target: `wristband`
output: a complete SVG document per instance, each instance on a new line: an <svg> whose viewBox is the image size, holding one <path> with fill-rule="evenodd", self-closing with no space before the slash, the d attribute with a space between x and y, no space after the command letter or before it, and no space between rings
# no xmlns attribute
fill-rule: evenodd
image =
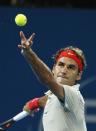
<svg viewBox="0 0 96 131"><path fill-rule="evenodd" d="M39 98L35 98L31 100L28 102L28 108L31 110L39 108Z"/></svg>

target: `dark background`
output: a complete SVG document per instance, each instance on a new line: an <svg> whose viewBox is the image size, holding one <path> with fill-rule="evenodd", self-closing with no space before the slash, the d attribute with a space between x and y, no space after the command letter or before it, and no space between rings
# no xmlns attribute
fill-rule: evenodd
<svg viewBox="0 0 96 131"><path fill-rule="evenodd" d="M25 32L26 38L30 36L32 32L35 32L36 34L34 41L33 49L44 62L51 68L53 64L51 57L58 49L71 45L76 46L82 49L85 53L87 61L87 67L82 77L81 84L81 91L86 101L86 118L88 131L96 131L96 59L96 13L95 9L93 10L86 9L56 8L33 8L27 7L23 8L19 7L11 7L7 6L5 7L1 6L0 9L0 80L1 84L0 89L1 87L0 96L0 120L1 122L12 117L18 113L21 112L24 105L27 101L35 97L42 96L47 89L47 88L40 83L33 74L29 66L21 54L17 46L20 42L19 31L21 30ZM42 110L36 114L34 118L30 117L30 116L18 122L11 128L8 130L13 131L42 131L41 126L41 118ZM20 27L16 26L14 20L17 13L23 13L28 17L28 22L26 26Z"/></svg>
<svg viewBox="0 0 96 131"><path fill-rule="evenodd" d="M96 0L0 0L0 5L9 6L14 6L19 7L17 6L22 7L43 7L41 8L50 7L57 7L72 8L82 8L86 9L84 8L91 9L96 9Z"/></svg>

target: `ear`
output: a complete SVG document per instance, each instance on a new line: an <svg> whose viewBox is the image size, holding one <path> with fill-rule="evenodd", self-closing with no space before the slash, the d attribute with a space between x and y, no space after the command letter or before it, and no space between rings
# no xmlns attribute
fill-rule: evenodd
<svg viewBox="0 0 96 131"><path fill-rule="evenodd" d="M78 71L77 78L76 80L80 80L83 72L81 70L79 73Z"/></svg>

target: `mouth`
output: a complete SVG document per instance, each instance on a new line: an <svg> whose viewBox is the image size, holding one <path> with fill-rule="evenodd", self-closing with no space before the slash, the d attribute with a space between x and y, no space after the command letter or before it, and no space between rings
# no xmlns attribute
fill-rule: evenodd
<svg viewBox="0 0 96 131"><path fill-rule="evenodd" d="M59 75L60 76L56 76L64 79L68 79L68 77Z"/></svg>

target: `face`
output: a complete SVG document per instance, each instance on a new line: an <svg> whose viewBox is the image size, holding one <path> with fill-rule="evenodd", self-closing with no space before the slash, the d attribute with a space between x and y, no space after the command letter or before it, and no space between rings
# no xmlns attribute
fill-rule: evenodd
<svg viewBox="0 0 96 131"><path fill-rule="evenodd" d="M67 57L64 57L60 58L54 66L52 71L54 76L54 77L58 83L72 86L73 85L74 85L76 81L81 79L81 73L78 72L78 66L76 62L72 59Z"/></svg>

